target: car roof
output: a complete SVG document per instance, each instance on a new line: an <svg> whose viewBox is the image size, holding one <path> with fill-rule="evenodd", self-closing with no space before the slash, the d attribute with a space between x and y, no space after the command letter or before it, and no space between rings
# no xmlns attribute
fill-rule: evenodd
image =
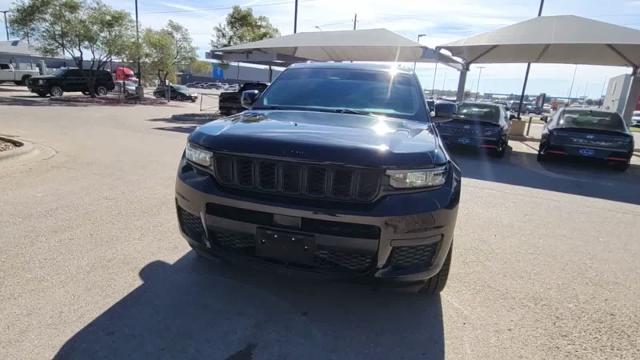
<svg viewBox="0 0 640 360"><path fill-rule="evenodd" d="M564 110L568 110L582 112L587 112L596 111L600 113L603 113L613 115L613 114L620 115L616 112L608 111L594 107L565 107Z"/></svg>
<svg viewBox="0 0 640 360"><path fill-rule="evenodd" d="M489 103L473 101L472 102L466 101L464 102L463 102L459 105L479 105L497 107L501 107L501 105L493 103Z"/></svg>
<svg viewBox="0 0 640 360"><path fill-rule="evenodd" d="M299 63L293 64L288 68L302 68L321 69L325 68L342 69L365 70L387 71L393 69L401 73L412 74L413 72L412 70L393 65L386 64L366 63L349 63L327 62L313 62L309 63Z"/></svg>

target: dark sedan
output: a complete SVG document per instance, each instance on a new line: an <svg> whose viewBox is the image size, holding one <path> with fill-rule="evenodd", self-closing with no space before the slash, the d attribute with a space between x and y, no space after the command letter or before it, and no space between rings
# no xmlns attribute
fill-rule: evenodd
<svg viewBox="0 0 640 360"><path fill-rule="evenodd" d="M171 100L184 101L189 101L194 102L198 99L196 94L191 94L189 88L183 85L170 85L169 92L166 86L158 86L154 91L153 95L157 98L166 98L168 92Z"/></svg>
<svg viewBox="0 0 640 360"><path fill-rule="evenodd" d="M510 123L509 114L502 106L494 104L483 103L465 102L458 106L457 113L452 116L451 120L438 122L438 130L442 139L450 146L457 145L472 146L489 149L492 155L498 157L502 157L506 150L508 143L508 132Z"/></svg>
<svg viewBox="0 0 640 360"><path fill-rule="evenodd" d="M633 153L634 143L632 134L619 114L612 112L579 108L564 108L555 113L551 120L546 124L542 134L537 159L541 161L551 157L571 157L604 161L614 166L616 170L625 171L628 167Z"/></svg>

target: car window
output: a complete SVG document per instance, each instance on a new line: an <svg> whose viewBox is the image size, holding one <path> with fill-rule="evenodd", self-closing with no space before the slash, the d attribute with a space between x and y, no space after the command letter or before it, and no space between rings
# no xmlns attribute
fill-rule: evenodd
<svg viewBox="0 0 640 360"><path fill-rule="evenodd" d="M616 131L626 131L623 119L616 113L593 110L574 110L570 109L564 111L558 122L558 126L566 128L581 128L605 130Z"/></svg>
<svg viewBox="0 0 640 360"><path fill-rule="evenodd" d="M410 118L424 122L428 118L424 111L424 98L418 85L409 74L373 70L328 68L305 68L303 69L289 69L283 72L260 99L256 107L265 106L274 106L304 108L329 111L337 109L345 109L399 117Z"/></svg>
<svg viewBox="0 0 640 360"><path fill-rule="evenodd" d="M266 84L259 84L253 83L251 84L246 84L242 86L243 91L252 90L257 90L261 92L265 90L267 86Z"/></svg>
<svg viewBox="0 0 640 360"><path fill-rule="evenodd" d="M77 69L70 69L63 73L67 77L83 77L81 70Z"/></svg>
<svg viewBox="0 0 640 360"><path fill-rule="evenodd" d="M6 70L10 69L9 65L7 64L0 64L0 70Z"/></svg>
<svg viewBox="0 0 640 360"><path fill-rule="evenodd" d="M478 104L462 103L458 108L457 117L461 118L465 118L486 121L494 122L498 123L500 120L500 111L498 107L494 105L486 104Z"/></svg>

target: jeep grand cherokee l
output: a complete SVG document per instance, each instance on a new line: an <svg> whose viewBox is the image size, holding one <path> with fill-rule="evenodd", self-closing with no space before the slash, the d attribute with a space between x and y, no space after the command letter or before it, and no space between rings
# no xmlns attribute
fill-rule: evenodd
<svg viewBox="0 0 640 360"><path fill-rule="evenodd" d="M175 198L181 233L196 252L202 255L215 255L238 261L282 266L343 277L362 277L381 281L393 280L418 286L424 293L439 293L445 285L450 267L453 235L460 195L461 177L459 168L450 158L430 120L418 79L414 74L377 65L333 64L300 64L289 67L260 96L256 90L243 93L243 104L253 104L251 110L205 124L190 135L178 169Z"/></svg>

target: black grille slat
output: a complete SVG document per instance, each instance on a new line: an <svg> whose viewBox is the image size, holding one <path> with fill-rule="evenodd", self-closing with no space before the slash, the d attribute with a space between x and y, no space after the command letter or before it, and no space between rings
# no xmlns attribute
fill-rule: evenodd
<svg viewBox="0 0 640 360"><path fill-rule="evenodd" d="M215 231L213 233L215 241L218 245L225 248L236 249L245 249L255 247L255 237L252 235L243 233L227 231Z"/></svg>
<svg viewBox="0 0 640 360"><path fill-rule="evenodd" d="M282 184L282 188L284 192L289 193L299 193L301 189L300 188L302 177L302 169L300 166L290 165L283 165L281 169Z"/></svg>
<svg viewBox="0 0 640 360"><path fill-rule="evenodd" d="M379 193L381 185L382 170L367 169L336 165L321 165L281 160L275 160L223 154L214 156L214 175L216 179L222 185L253 191L269 193L279 193L284 195L342 201L367 202L373 201Z"/></svg>
<svg viewBox="0 0 640 360"><path fill-rule="evenodd" d="M434 243L434 244L411 246L394 247L391 254L391 264L397 268L408 268L417 265L422 264L430 266L437 251L438 243Z"/></svg>
<svg viewBox="0 0 640 360"><path fill-rule="evenodd" d="M258 168L258 181L259 185L262 189L269 190L276 190L278 186L278 173L277 164L274 162L260 162Z"/></svg>
<svg viewBox="0 0 640 360"><path fill-rule="evenodd" d="M215 170L217 178L223 183L232 183L234 178L233 175L233 159L229 157L220 156L215 158Z"/></svg>
<svg viewBox="0 0 640 360"><path fill-rule="evenodd" d="M351 198L352 183L353 177L353 171L338 169L333 174L331 192L332 190L332 195L338 198Z"/></svg>
<svg viewBox="0 0 640 360"><path fill-rule="evenodd" d="M253 165L253 161L248 159L237 159L235 162L236 178L239 185L251 187L254 183L253 179L254 175Z"/></svg>
<svg viewBox="0 0 640 360"><path fill-rule="evenodd" d="M307 180L306 178L307 186L307 192L311 195L319 196L323 196L325 193L327 178L327 171L325 168L317 167L309 167L307 170Z"/></svg>
<svg viewBox="0 0 640 360"><path fill-rule="evenodd" d="M378 172L370 171L363 170L359 172L357 190L357 199L362 200L369 200L373 198L377 194L380 184L380 178Z"/></svg>

